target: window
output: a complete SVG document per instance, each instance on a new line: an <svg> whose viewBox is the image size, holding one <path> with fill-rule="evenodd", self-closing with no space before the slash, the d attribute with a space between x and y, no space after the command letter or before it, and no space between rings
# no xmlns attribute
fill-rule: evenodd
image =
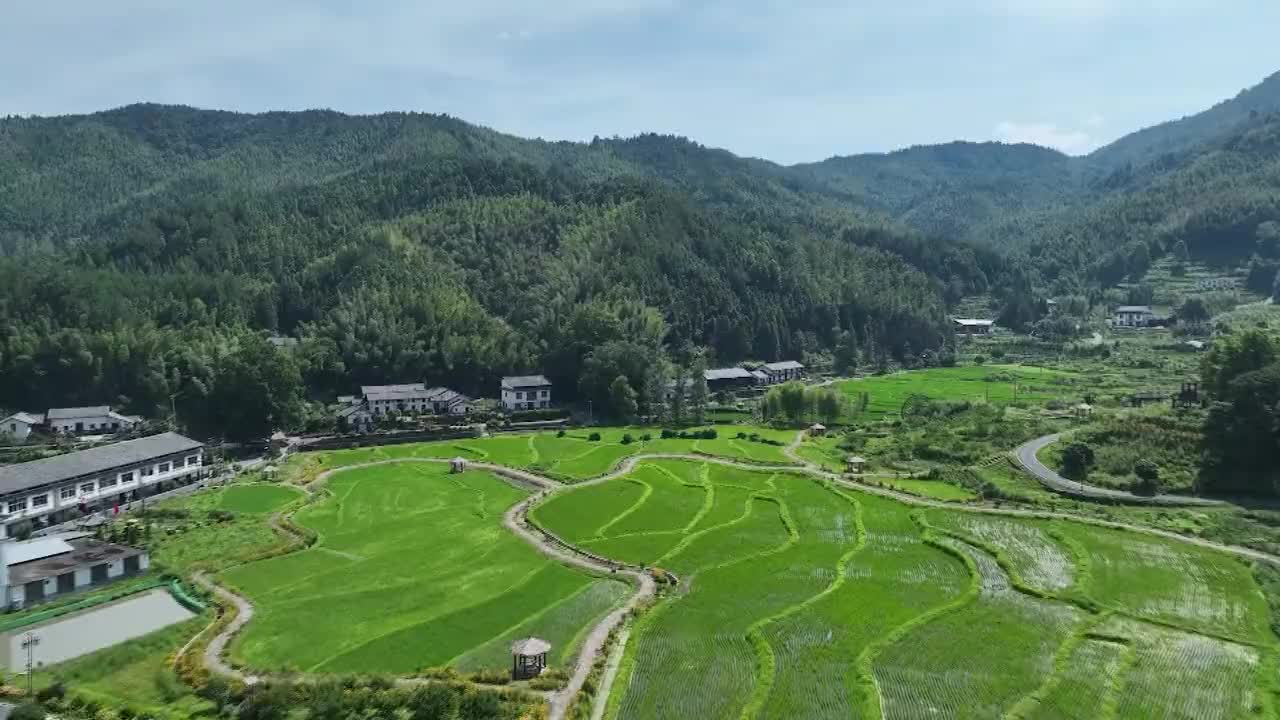
<svg viewBox="0 0 1280 720"><path fill-rule="evenodd" d="M192 455L194 456L186 456L185 463L187 467L198 465L199 463L199 456Z"/></svg>
<svg viewBox="0 0 1280 720"><path fill-rule="evenodd" d="M159 465L159 473L167 473L171 471L172 467L172 462L164 462Z"/></svg>
<svg viewBox="0 0 1280 720"><path fill-rule="evenodd" d="M98 486L100 490L115 486L118 483L117 478L112 477L110 478L103 478L98 481Z"/></svg>
<svg viewBox="0 0 1280 720"><path fill-rule="evenodd" d="M518 390L515 394L515 398L518 400L522 400L523 398L523 393L519 391Z"/></svg>
<svg viewBox="0 0 1280 720"><path fill-rule="evenodd" d="M547 390L544 390L540 391L540 397L543 398L547 398L549 395L549 391Z"/></svg>
<svg viewBox="0 0 1280 720"><path fill-rule="evenodd" d="M95 484L91 482L80 484L79 490L81 494L89 494L95 491Z"/></svg>
<svg viewBox="0 0 1280 720"><path fill-rule="evenodd" d="M23 511L27 508L27 503L25 499L17 500L9 501L7 505L7 512L11 514Z"/></svg>
<svg viewBox="0 0 1280 720"><path fill-rule="evenodd" d="M31 497L31 506L34 508L42 507L48 505L49 501L48 493Z"/></svg>
<svg viewBox="0 0 1280 720"><path fill-rule="evenodd" d="M120 473L120 484L127 484L133 482L134 478L134 473L132 471L128 472Z"/></svg>
<svg viewBox="0 0 1280 720"><path fill-rule="evenodd" d="M155 471L154 466L148 465L140 468L140 476L144 477L152 475Z"/></svg>
<svg viewBox="0 0 1280 720"><path fill-rule="evenodd" d="M74 499L77 493L77 488L74 486L68 486L60 489L59 496L61 500L67 500Z"/></svg>

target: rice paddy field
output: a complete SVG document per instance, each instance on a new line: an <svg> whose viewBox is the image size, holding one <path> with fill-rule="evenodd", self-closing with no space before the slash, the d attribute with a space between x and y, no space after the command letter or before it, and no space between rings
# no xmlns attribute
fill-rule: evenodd
<svg viewBox="0 0 1280 720"><path fill-rule="evenodd" d="M515 639L535 634L553 643L549 665L564 668L574 657L584 631L631 590L625 583L589 575L549 560L501 525L501 515L526 494L486 472L448 473L444 464L390 463L333 474L326 486L327 495L296 512L294 522L317 531L321 539L309 549L228 569L219 578L255 603L256 616L232 642L231 657L243 666L264 670L298 670L317 673L381 672L405 674L449 665L463 672L509 668L508 646Z"/></svg>
<svg viewBox="0 0 1280 720"><path fill-rule="evenodd" d="M1008 404L1022 401L1041 403L1048 400L1076 398L1090 388L1088 378L1069 372L1034 366L987 364L921 370L847 380L838 383L834 386L852 402L865 392L869 397L864 418L898 414L910 396L920 395L936 401L984 401L996 404Z"/></svg>
<svg viewBox="0 0 1280 720"><path fill-rule="evenodd" d="M783 453L783 447L796 436L794 430L779 430L743 425L712 425L717 431L716 439L662 439L658 428L610 427L570 430L562 437L552 432L495 435L491 437L350 449L295 455L288 470L289 477L304 480L328 469L383 460L411 458L450 458L455 457L533 471L569 483L606 474L628 457L641 454L670 453L684 454L697 453L768 465L795 464ZM591 433L600 433L600 440L589 440ZM630 435L633 442L623 443L625 435Z"/></svg>
<svg viewBox="0 0 1280 720"><path fill-rule="evenodd" d="M642 462L632 474L553 495L531 511L532 520L568 541L612 558L664 568L678 578L677 585L635 623L606 709L607 718L1101 718L1275 718L1277 643L1266 601L1247 564L1233 556L1174 540L1057 519L1014 517L945 508L922 509L795 473L731 468L685 460Z"/></svg>

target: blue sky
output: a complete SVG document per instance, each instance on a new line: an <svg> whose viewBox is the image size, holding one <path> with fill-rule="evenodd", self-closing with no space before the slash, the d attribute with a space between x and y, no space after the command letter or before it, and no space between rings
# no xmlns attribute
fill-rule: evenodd
<svg viewBox="0 0 1280 720"><path fill-rule="evenodd" d="M406 1L233 0L178 3L169 0L66 0L62 2L6 2L0 12L0 115L84 113L143 100L249 111L324 107L354 113L406 110L444 112L517 135L578 140L651 131L684 135L711 146L787 163L957 139L1029 141L1079 154L1141 127L1201 110L1280 70L1280 2L1273 0L761 0L682 2L676 0Z"/></svg>

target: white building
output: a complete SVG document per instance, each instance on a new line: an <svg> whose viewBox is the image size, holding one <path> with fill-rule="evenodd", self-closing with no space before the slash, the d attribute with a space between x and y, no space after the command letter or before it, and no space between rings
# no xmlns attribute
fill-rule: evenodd
<svg viewBox="0 0 1280 720"><path fill-rule="evenodd" d="M422 383L362 386L360 396L339 396L337 416L348 428L359 431L368 431L377 419L393 412L404 414L466 415L470 410L470 399L460 393L444 387L427 387Z"/></svg>
<svg viewBox="0 0 1280 720"><path fill-rule="evenodd" d="M7 436L12 440L19 442L24 442L34 429L37 429L44 424L44 416L39 414L19 412L0 420L0 436Z"/></svg>
<svg viewBox="0 0 1280 720"><path fill-rule="evenodd" d="M169 488L191 483L203 476L203 443L170 432L8 466L0 466L0 524L4 525L0 537L12 537L14 525L29 520L37 528L71 520L86 514L136 500Z"/></svg>
<svg viewBox="0 0 1280 720"><path fill-rule="evenodd" d="M19 542L11 541L0 542L0 609L18 609L86 588L105 584L146 571L150 567L148 553L144 550L97 540L79 533L69 533Z"/></svg>
<svg viewBox="0 0 1280 720"><path fill-rule="evenodd" d="M1150 306L1140 305L1135 306L1121 306L1116 309L1113 322L1116 327L1141 327L1145 325L1154 318L1154 314Z"/></svg>
<svg viewBox="0 0 1280 720"><path fill-rule="evenodd" d="M503 377L500 384L502 406L509 411L543 409L551 406L551 383L544 375L533 375L529 376L513 376Z"/></svg>
<svg viewBox="0 0 1280 720"><path fill-rule="evenodd" d="M787 382L791 380L798 379L803 375L805 369L804 365L796 361L780 361L765 364L761 369L767 376L770 384L775 384Z"/></svg>
<svg viewBox="0 0 1280 720"><path fill-rule="evenodd" d="M992 334L995 320L985 319L961 318L953 318L953 323L956 334L971 335L987 335Z"/></svg>
<svg viewBox="0 0 1280 720"><path fill-rule="evenodd" d="M56 433L71 434L106 434L120 432L132 428L141 418L126 416L116 412L108 406L90 406L88 407L56 408L49 409L45 416L45 421L50 430Z"/></svg>

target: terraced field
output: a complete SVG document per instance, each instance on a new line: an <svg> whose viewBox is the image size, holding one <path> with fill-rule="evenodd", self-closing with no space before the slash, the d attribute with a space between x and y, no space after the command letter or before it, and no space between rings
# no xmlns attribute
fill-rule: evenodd
<svg viewBox="0 0 1280 720"><path fill-rule="evenodd" d="M718 425L716 439L662 439L657 428L593 428L602 438L591 442L588 431L574 430L559 438L555 433L505 434L484 438L384 446L303 454L292 458L292 470L313 476L326 469L383 460L411 458L450 458L458 456L471 460L530 470L568 483L607 474L627 457L643 454L684 454L697 453L771 465L795 464L783 451L783 446L794 438L795 432L739 425ZM623 444L624 435L631 435L633 442ZM642 440L647 433L651 440Z"/></svg>
<svg viewBox="0 0 1280 720"><path fill-rule="evenodd" d="M224 571L220 579L255 603L256 615L232 644L232 658L247 667L264 670L297 669L315 673L364 672L408 673L449 664L461 670L509 668L508 644L520 636L537 635L553 643L552 666L564 668L573 659L582 632L626 595L630 586L610 579L597 578L549 560L501 526L502 513L525 496L523 492L482 471L450 475L443 464L395 463L339 472L327 483L330 495L298 511L295 521L318 532L321 540L310 549Z"/></svg>
<svg viewBox="0 0 1280 720"><path fill-rule="evenodd" d="M1273 718L1278 644L1262 594L1242 560L1187 543L1063 521L1008 517L937 508L921 510L875 495L833 486L800 474L753 471L690 461L644 461L631 475L555 494L531 512L532 520L569 541L616 559L662 567L679 577L678 587L636 622L605 710L608 718L1038 718Z"/></svg>
<svg viewBox="0 0 1280 720"><path fill-rule="evenodd" d="M938 368L876 376L840 382L834 387L853 400L865 392L869 397L866 413L872 416L898 413L907 399L913 395L922 395L938 401L987 401L998 404L1006 404L1015 401L1041 401L1078 395L1088 382L1087 378L1062 371L1028 366L991 364L993 365Z"/></svg>

